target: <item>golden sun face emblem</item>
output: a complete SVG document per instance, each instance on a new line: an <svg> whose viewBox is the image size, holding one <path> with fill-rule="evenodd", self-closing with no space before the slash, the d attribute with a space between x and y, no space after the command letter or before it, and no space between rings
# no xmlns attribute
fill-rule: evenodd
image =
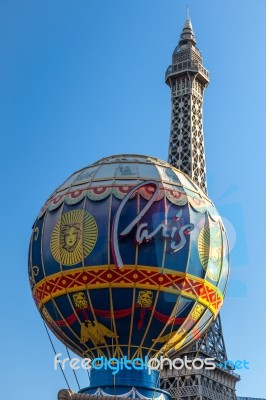
<svg viewBox="0 0 266 400"><path fill-rule="evenodd" d="M96 243L98 235L98 230L96 222L92 215L85 211L81 210L75 210L63 214L60 219L56 223L52 232L51 241L50 245L53 257L60 263L66 265L73 265L78 263L90 254Z"/></svg>
<svg viewBox="0 0 266 400"><path fill-rule="evenodd" d="M206 275L213 281L217 281L219 277L222 264L223 256L223 245L221 231L219 226L212 226L203 228L199 235L198 244L198 248L200 260L203 267L206 271Z"/></svg>

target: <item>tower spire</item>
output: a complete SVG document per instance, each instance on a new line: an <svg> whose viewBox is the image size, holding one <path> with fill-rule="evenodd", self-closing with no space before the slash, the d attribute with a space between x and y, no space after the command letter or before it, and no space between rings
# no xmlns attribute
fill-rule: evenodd
<svg viewBox="0 0 266 400"><path fill-rule="evenodd" d="M168 68L166 72L166 83L171 87L172 101L172 116L169 149L169 156L168 160L171 165L178 168L190 176L205 192L207 191L206 180L205 154L204 147L202 112L204 90L209 82L209 73L203 66L202 55L196 46L196 42L188 10L187 15L180 38L179 42L173 53L172 59L172 63Z"/></svg>
<svg viewBox="0 0 266 400"><path fill-rule="evenodd" d="M186 19L184 23L183 29L181 33L179 44L178 48L179 47L183 45L196 45L196 42L194 33L192 25L191 19L189 16L189 11L187 11L187 15Z"/></svg>

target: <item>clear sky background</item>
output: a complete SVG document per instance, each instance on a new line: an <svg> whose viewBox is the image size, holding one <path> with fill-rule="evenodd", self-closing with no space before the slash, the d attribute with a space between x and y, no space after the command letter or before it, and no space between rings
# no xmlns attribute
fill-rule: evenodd
<svg viewBox="0 0 266 400"><path fill-rule="evenodd" d="M178 41L185 17L186 2L178 0L0 0L0 123L1 141L0 152L1 174L0 241L1 267L1 344L0 363L1 397L5 399L40 400L56 399L57 390L67 387L60 373L53 370L53 354L40 317L32 300L27 277L27 254L32 225L42 204L54 189L72 172L108 155L123 153L138 153L151 155L166 160L170 125L170 92L164 81L164 73L171 60L171 54ZM233 360L244 359L250 361L250 371L240 371L242 380L237 386L238 395L266 398L265 380L266 376L266 325L265 286L266 282L265 243L265 209L266 189L265 185L266 51L266 0L190 0L190 12L198 46L202 51L205 66L211 71L211 82L205 94L204 122L209 194L226 220L232 247L232 264L230 285L222 313L223 329L229 358ZM77 390L71 371L66 371L73 390ZM85 373L79 373L81 386L87 386ZM65 351L55 338L56 351Z"/></svg>

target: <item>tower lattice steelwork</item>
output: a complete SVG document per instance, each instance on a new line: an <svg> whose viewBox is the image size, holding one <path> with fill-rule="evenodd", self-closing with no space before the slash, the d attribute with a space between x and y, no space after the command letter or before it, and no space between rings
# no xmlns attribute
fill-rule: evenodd
<svg viewBox="0 0 266 400"><path fill-rule="evenodd" d="M172 112L168 162L187 174L201 187L203 191L207 192L206 173L203 127L203 97L205 89L209 82L209 72L203 67L201 54L197 46L190 18L187 16L178 45L173 52L172 61L166 72L166 82L171 90ZM220 315L211 326L204 338L200 339L191 347L181 354L172 354L173 357L180 356L192 359L198 357L212 357L216 359L217 368L213 370L199 370L184 368L178 371L164 369L161 378L161 387L170 392L172 398L186 400L230 400L236 399L235 386L240 377L232 371L223 369L221 364L227 360L227 356L223 336Z"/></svg>

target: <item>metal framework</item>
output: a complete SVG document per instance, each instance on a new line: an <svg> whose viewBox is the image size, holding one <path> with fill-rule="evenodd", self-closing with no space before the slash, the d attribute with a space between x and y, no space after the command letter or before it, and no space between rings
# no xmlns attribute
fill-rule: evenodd
<svg viewBox="0 0 266 400"><path fill-rule="evenodd" d="M209 72L203 67L201 54L196 46L196 42L190 18L187 16L178 45L173 52L172 63L166 71L166 82L171 90L172 110L168 162L187 174L203 189L207 193L206 172L203 127L203 97L205 89L209 82ZM194 345L177 356L192 359L198 357L202 358L207 357L215 358L217 366L215 370L197 370L184 368L178 371L164 369L161 375L161 388L167 390L174 399L193 400L236 400L235 385L240 377L232 371L220 368L227 358L220 317L219 315L216 320L211 326L203 339L199 339ZM177 353L171 356L176 357Z"/></svg>
<svg viewBox="0 0 266 400"><path fill-rule="evenodd" d="M173 53L172 64L168 68L166 72L166 83L170 86L172 95L172 114L168 161L172 165L189 175L206 193L206 173L204 143L203 130L203 117L202 113L203 97L204 91L209 82L209 74L202 64L202 58L200 53L196 46L195 38L190 20L186 20L179 43Z"/></svg>

